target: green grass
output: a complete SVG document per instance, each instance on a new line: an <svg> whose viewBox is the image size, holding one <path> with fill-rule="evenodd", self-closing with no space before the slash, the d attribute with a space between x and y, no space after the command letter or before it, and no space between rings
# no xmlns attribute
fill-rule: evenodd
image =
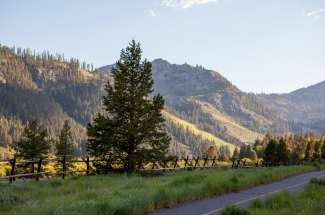
<svg viewBox="0 0 325 215"><path fill-rule="evenodd" d="M279 194L264 201L258 201L254 202L252 208L250 209L251 215L313 215L325 215L325 185L324 181L323 183L310 183L305 189L302 193L293 193L283 192Z"/></svg>
<svg viewBox="0 0 325 215"><path fill-rule="evenodd" d="M59 179L43 180L39 182L17 182L11 185L0 183L0 207L1 215L14 214L50 215L73 214L98 214L113 215L141 214L152 211L156 208L169 207L181 202L238 190L260 184L266 183L303 172L315 170L315 166L293 166L289 167L262 168L254 169L230 170L208 170L188 171L173 173L169 173L162 176L152 177L143 177L136 175L114 174L86 177L69 177L65 180Z"/></svg>

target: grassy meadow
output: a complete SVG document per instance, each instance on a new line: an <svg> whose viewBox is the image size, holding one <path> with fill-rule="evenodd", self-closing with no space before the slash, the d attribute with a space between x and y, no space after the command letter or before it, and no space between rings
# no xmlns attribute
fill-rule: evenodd
<svg viewBox="0 0 325 215"><path fill-rule="evenodd" d="M0 183L0 207L1 215L16 214L34 214L32 215L49 214L57 215L66 214L77 214L114 215L141 214L152 211L157 208L170 207L180 202L192 200L225 193L253 186L270 182L300 173L315 170L320 167L309 165L304 166L299 166L264 168L241 169L235 170L229 169L182 171L174 173L167 173L161 176L149 177L145 177L137 175L113 174L84 177L69 176L64 180L58 178L49 180L45 179L39 182L31 181L24 182L19 181L11 185L7 183Z"/></svg>
<svg viewBox="0 0 325 215"><path fill-rule="evenodd" d="M250 210L250 215L279 215L277 214L286 215L325 215L325 181L323 181L323 184L311 183L307 186L303 192L299 193L295 193L283 192L279 194L264 201L259 200L254 202L252 207Z"/></svg>

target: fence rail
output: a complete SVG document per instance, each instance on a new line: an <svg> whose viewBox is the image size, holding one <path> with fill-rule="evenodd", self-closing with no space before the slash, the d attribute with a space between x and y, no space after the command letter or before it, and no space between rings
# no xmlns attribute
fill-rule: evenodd
<svg viewBox="0 0 325 215"><path fill-rule="evenodd" d="M0 177L0 180L9 180L10 184L20 178L25 179L34 179L38 182L40 178L48 177L47 178L58 176L64 179L67 174L81 174L88 175L97 174L102 171L114 171L114 168L106 169L97 169L95 166L95 162L108 162L105 160L90 159L90 157L80 157L64 156L60 159L18 160L16 158L4 160L0 160L0 163L10 165L10 170L6 176ZM152 161L148 163L140 163L137 170L138 172L149 173L165 172L183 170L206 169L216 168L219 167L217 158L199 158L201 157L191 158L188 157L183 159L166 160ZM228 165L232 168L247 168L268 166L268 164L263 162L259 162L247 164L246 160L241 160L234 160ZM44 165L54 164L58 166L59 170L55 171L43 171ZM69 164L82 163L84 165L82 170L77 170L69 169ZM17 168L21 168L20 165L24 167L23 169L30 168L30 172L26 172L18 173ZM115 168L117 171L119 168Z"/></svg>

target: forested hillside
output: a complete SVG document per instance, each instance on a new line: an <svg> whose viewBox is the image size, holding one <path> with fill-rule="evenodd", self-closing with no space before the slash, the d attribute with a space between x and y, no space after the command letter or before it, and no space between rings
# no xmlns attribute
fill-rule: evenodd
<svg viewBox="0 0 325 215"><path fill-rule="evenodd" d="M35 119L39 119L43 125L47 127L49 133L53 138L57 135L65 120L69 120L72 126L72 132L78 149L76 153L80 154L86 150L83 149L86 138L86 133L85 126L91 119L93 112L98 110L101 96L101 89L104 83L99 75L94 76L86 69L91 69L91 65L81 64L75 59L66 60L62 55L53 55L46 52L40 54L36 54L27 49L23 50L19 48L17 49L0 46L0 118L1 122L0 127L0 144L3 152L11 144L18 139L25 123L29 120Z"/></svg>
<svg viewBox="0 0 325 215"><path fill-rule="evenodd" d="M189 122L195 125L200 129L231 143L239 146L245 143L253 143L257 138L261 138L263 133L270 132L285 132L289 130L289 126L287 122L278 117L276 112L258 102L255 95L246 93L241 91L230 82L215 71L208 70L200 66L191 66L187 64L179 65L173 64L161 59L157 59L152 62L153 66L153 75L155 82L155 91L163 95L166 100L166 105L176 116ZM108 74L113 65L99 68L101 73Z"/></svg>
<svg viewBox="0 0 325 215"><path fill-rule="evenodd" d="M109 74L94 71L93 66L85 63L81 63L76 59L65 59L63 55L55 55L45 52L38 54L27 49L17 49L0 46L0 53L0 146L1 156L8 155L9 146L18 140L27 121L38 118L43 126L47 127L52 138L56 137L65 120L69 120L72 126L72 131L77 148L76 154L85 153L86 129L87 124L92 120L94 114L101 111L101 99L106 81L111 78ZM214 132L210 133L202 130L201 132L205 132L203 136L195 130L185 127L176 120L180 116L172 116L178 112L172 113L172 108L167 118L166 127L172 138L172 143L170 149L170 153L180 156L197 155L203 155L208 146L215 145L219 147L223 145L224 141L216 137ZM221 150L229 155L232 153L233 145L227 142L228 148L223 146ZM211 141L212 136L214 140L218 139L218 141ZM206 139L207 133L210 138Z"/></svg>
<svg viewBox="0 0 325 215"><path fill-rule="evenodd" d="M283 95L256 95L243 92L218 73L200 66L180 65L172 64L160 58L152 62L155 93L159 93L164 96L166 103L164 115L166 119L166 127L172 139L170 153L180 156L195 155L203 155L209 146L214 145L230 157L235 146L254 143L256 139L262 139L266 132L279 133L308 131L323 132L325 119L323 91L324 83ZM91 65L73 58L67 59L62 55L45 52L39 54L28 49L12 48L0 46L0 148L1 156L8 152L8 147L19 138L24 125L28 120L40 119L41 123L48 128L50 134L53 138L57 135L65 120L70 120L78 154L85 153L86 127L96 113L101 111L101 100L106 81L111 78L110 72L114 64L96 69Z"/></svg>

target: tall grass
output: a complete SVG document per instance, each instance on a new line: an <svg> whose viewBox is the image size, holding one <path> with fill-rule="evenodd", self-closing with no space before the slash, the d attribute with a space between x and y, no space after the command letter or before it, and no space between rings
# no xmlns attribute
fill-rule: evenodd
<svg viewBox="0 0 325 215"><path fill-rule="evenodd" d="M279 194L264 201L259 200L253 203L251 210L250 208L251 215L277 215L281 214L290 215L325 215L325 188L324 184L320 183L315 183L313 182L308 185L302 193L293 193L283 192Z"/></svg>
<svg viewBox="0 0 325 215"><path fill-rule="evenodd" d="M60 179L44 180L37 183L33 181L27 182L17 182L11 185L0 183L0 209L1 215L16 214L34 214L32 215L49 214L57 215L66 214L81 214L114 215L141 214L152 211L157 208L166 207L170 207L180 202L187 201L238 190L244 188L266 183L299 173L314 170L315 166L292 166L290 167L282 167L266 168L234 170L200 170L189 172L183 172L171 173L156 177L142 177L137 175L115 174L104 175L85 177L69 177L65 180Z"/></svg>

